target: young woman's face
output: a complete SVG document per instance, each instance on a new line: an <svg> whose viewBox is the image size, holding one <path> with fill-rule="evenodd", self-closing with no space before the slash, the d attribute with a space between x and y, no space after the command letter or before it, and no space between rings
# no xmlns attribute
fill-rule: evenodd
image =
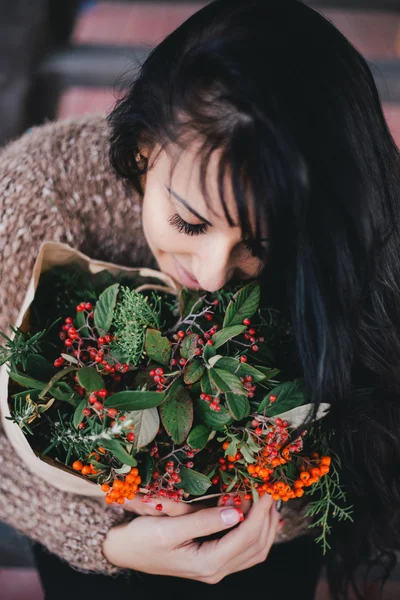
<svg viewBox="0 0 400 600"><path fill-rule="evenodd" d="M201 192L200 179L200 159L195 158L195 150L181 152L171 178L171 168L173 164L173 150L170 146L167 151L162 151L155 162L151 163L152 156L157 155L158 148L150 155L143 202L143 228L147 241L160 269L190 289L203 289L210 292L218 290L232 278L244 280L257 277L263 265L261 259L254 256L242 238L241 228L237 225L238 221L235 201L228 181L226 181L225 194L227 208L236 225L230 226L225 217L219 198L217 179L217 153L211 157L207 173L207 184L210 201L208 206Z"/></svg>

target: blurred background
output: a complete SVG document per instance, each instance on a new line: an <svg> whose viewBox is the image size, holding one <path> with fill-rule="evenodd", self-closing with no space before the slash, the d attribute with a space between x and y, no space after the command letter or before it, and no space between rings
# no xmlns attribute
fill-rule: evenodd
<svg viewBox="0 0 400 600"><path fill-rule="evenodd" d="M0 146L17 137L31 127L49 120L70 118L93 112L108 112L137 67L152 47L193 13L205 5L208 1L171 0L12 0L0 0ZM324 14L341 30L369 61L380 92L387 121L400 148L400 0L320 0L306 2ZM0 600L44 600L26 539L0 523ZM400 600L400 568L387 586L383 600ZM318 588L317 600L330 600L323 577ZM379 597L372 591L370 600Z"/></svg>

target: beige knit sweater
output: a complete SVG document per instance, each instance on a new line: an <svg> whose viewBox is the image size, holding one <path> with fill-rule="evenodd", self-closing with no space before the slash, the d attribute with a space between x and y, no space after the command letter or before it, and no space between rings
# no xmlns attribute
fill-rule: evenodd
<svg viewBox="0 0 400 600"><path fill-rule="evenodd" d="M9 323L14 323L23 300L40 244L44 241L66 242L92 257L128 266L155 266L142 232L140 199L135 191L127 187L111 170L107 155L108 130L103 114L80 119L49 124L32 130L0 152L0 331L5 331ZM42 544L76 568L85 571L99 571L109 574L119 573L118 569L109 563L102 554L102 543L108 530L126 518L123 508L108 508L102 502L62 492L50 486L32 474L17 456L0 429L0 519ZM285 524L280 533L280 540L294 537L305 530L307 524L301 514L285 506Z"/></svg>

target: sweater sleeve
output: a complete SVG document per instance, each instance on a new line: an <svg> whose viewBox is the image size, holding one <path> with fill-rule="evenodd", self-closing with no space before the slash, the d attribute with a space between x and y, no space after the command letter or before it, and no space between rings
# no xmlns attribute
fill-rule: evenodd
<svg viewBox="0 0 400 600"><path fill-rule="evenodd" d="M9 323L14 323L26 292L39 247L43 241L61 241L82 249L85 238L85 229L79 216L79 210L73 211L74 194L79 188L79 180L69 173L70 191L66 190L63 157L54 155L66 125L56 125L39 128L6 147L0 154L0 331L6 331ZM102 556L102 543L109 529L124 520L124 511L111 509L99 501L59 491L32 474L19 458L0 429L0 519L42 544L76 569L114 574L120 572ZM63 211L60 207L68 197L69 208ZM97 247L94 239L92 257L96 252ZM81 126L79 130L83 136L85 128ZM101 194L97 200L101 204Z"/></svg>

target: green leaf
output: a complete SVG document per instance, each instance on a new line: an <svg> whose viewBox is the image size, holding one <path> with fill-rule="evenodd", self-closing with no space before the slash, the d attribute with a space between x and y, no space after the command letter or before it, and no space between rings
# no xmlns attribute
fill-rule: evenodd
<svg viewBox="0 0 400 600"><path fill-rule="evenodd" d="M188 437L186 442L192 449L200 450L206 446L210 433L209 428L202 424L193 428Z"/></svg>
<svg viewBox="0 0 400 600"><path fill-rule="evenodd" d="M278 375L281 372L280 369L263 367L265 366L256 365L256 369L264 374L266 380L272 379Z"/></svg>
<svg viewBox="0 0 400 600"><path fill-rule="evenodd" d="M186 384L192 384L201 379L203 375L205 370L205 366L203 362L199 360L195 360L189 364L184 373L184 380Z"/></svg>
<svg viewBox="0 0 400 600"><path fill-rule="evenodd" d="M83 367L77 371L77 376L79 384L85 389L89 392L97 391L104 388L104 381L102 377L95 368L87 367Z"/></svg>
<svg viewBox="0 0 400 600"><path fill-rule="evenodd" d="M205 344L203 353L203 357L206 362L207 362L213 357L216 355L216 351L214 347L208 344Z"/></svg>
<svg viewBox="0 0 400 600"><path fill-rule="evenodd" d="M121 443L116 440L109 440L101 439L101 446L107 450L116 458L123 464L131 465L131 467L136 467L137 463L136 459L128 453Z"/></svg>
<svg viewBox="0 0 400 600"><path fill-rule="evenodd" d="M211 480L206 476L192 469L181 466L179 471L179 475L181 479L179 486L183 488L188 494L195 496L200 496L204 494L211 486Z"/></svg>
<svg viewBox="0 0 400 600"><path fill-rule="evenodd" d="M260 300L260 288L259 283L255 281L248 284L239 290L228 305L225 315L223 326L224 328L229 326L238 325L242 325L244 318L251 318L256 312L258 308Z"/></svg>
<svg viewBox="0 0 400 600"><path fill-rule="evenodd" d="M267 409L266 414L270 417L276 416L291 409L304 404L305 400L305 394L302 380L297 379L295 380L282 383L277 386L270 392L269 392L260 405L257 412L262 413L266 407ZM277 399L271 406L270 403L269 398L271 394L275 395Z"/></svg>
<svg viewBox="0 0 400 600"><path fill-rule="evenodd" d="M182 384L180 378L172 384L166 395L166 398L160 408L160 413L163 424L167 432L175 443L183 443L187 436L192 426L193 420L193 403L187 390Z"/></svg>
<svg viewBox="0 0 400 600"><path fill-rule="evenodd" d="M87 327L86 326L86 320L85 315L82 311L78 311L76 312L75 321L74 319L76 329L79 330L79 333L81 337L87 337L89 336L89 332Z"/></svg>
<svg viewBox="0 0 400 600"><path fill-rule="evenodd" d="M219 348L231 339L243 333L247 328L245 325L233 325L235 326L226 327L222 329L216 333L211 338L214 344L213 346L214 350Z"/></svg>
<svg viewBox="0 0 400 600"><path fill-rule="evenodd" d="M109 408L116 408L117 410L128 411L147 409L158 406L164 401L165 393L163 392L141 391L142 390L134 391L128 390L124 391L118 392L110 396L105 400L104 405Z"/></svg>
<svg viewBox="0 0 400 600"><path fill-rule="evenodd" d="M160 331L156 329L148 328L146 331L144 347L146 353L150 359L154 361L163 365L169 365L171 354L171 347L168 339L162 336Z"/></svg>
<svg viewBox="0 0 400 600"><path fill-rule="evenodd" d="M204 374L201 380L201 391L206 394L212 396L216 396L219 392L218 388L215 386L214 382L211 381L209 375L209 370L207 370Z"/></svg>
<svg viewBox="0 0 400 600"><path fill-rule="evenodd" d="M26 376L18 372L10 371L9 374L9 378L20 384L21 386L34 389L41 390L45 388L47 384L38 380Z"/></svg>
<svg viewBox="0 0 400 600"><path fill-rule="evenodd" d="M84 417L83 412L82 412L87 406L87 399L85 398L81 400L81 401L76 408L74 413L73 420L73 425L75 429L78 429L79 424L83 421Z"/></svg>
<svg viewBox="0 0 400 600"><path fill-rule="evenodd" d="M154 470L154 461L152 457L151 457L149 453L140 454L142 461L141 466L140 473L142 480L142 486L148 485L152 479L152 474Z"/></svg>
<svg viewBox="0 0 400 600"><path fill-rule="evenodd" d="M109 332L111 326L119 288L119 283L110 286L100 295L99 299L96 303L94 313L94 324L101 334Z"/></svg>
<svg viewBox="0 0 400 600"><path fill-rule="evenodd" d="M134 443L136 448L139 449L148 445L156 436L158 432L160 424L160 420L158 411L156 407L153 408L131 412L126 415L127 419L132 419L134 426L135 441Z"/></svg>
<svg viewBox="0 0 400 600"><path fill-rule="evenodd" d="M250 412L250 404L248 398L245 396L241 396L231 393L227 393L225 395L228 408L231 414L235 420L241 420L248 416Z"/></svg>
<svg viewBox="0 0 400 600"><path fill-rule="evenodd" d="M255 462L255 460L253 456L253 454L249 448L244 442L240 447L240 451L243 456L244 460L245 458L246 463L250 463L250 464Z"/></svg>
<svg viewBox="0 0 400 600"><path fill-rule="evenodd" d="M225 456L232 456L236 455L237 451L237 447L239 442L235 437L233 440L232 438L228 447L225 451Z"/></svg>
<svg viewBox="0 0 400 600"><path fill-rule="evenodd" d="M208 404L204 400L198 399L196 402L196 409L202 422L206 425L212 429L219 431L225 431L225 428L233 423L233 419L229 412L225 407L221 406L220 412L215 412L210 409Z"/></svg>
<svg viewBox="0 0 400 600"><path fill-rule="evenodd" d="M218 368L228 371L240 377L244 377L247 375L251 375L253 378L253 382L256 383L262 381L268 377L260 368L256 368L252 366L247 363L243 363L236 359L229 357L221 357L218 361Z"/></svg>
<svg viewBox="0 0 400 600"><path fill-rule="evenodd" d="M41 393L38 399L43 399L44 396L43 391L48 387L48 383L45 383L26 376L18 372L9 372L9 377L24 387L31 388L35 390L39 390ZM46 391L58 400L70 402L74 406L76 406L75 398L75 394L72 388L64 382L59 383L54 385ZM62 372L56 374L62 376Z"/></svg>
<svg viewBox="0 0 400 600"><path fill-rule="evenodd" d="M223 370L218 368L210 368L209 371L209 375L211 380L220 391L220 392L225 393L230 392L234 394L241 395L247 395L246 390L243 385L239 378L228 371Z"/></svg>
<svg viewBox="0 0 400 600"><path fill-rule="evenodd" d="M181 356L186 359L191 359L195 355L195 351L198 346L198 341L200 336L196 334L190 334L186 337L185 337L181 345Z"/></svg>

